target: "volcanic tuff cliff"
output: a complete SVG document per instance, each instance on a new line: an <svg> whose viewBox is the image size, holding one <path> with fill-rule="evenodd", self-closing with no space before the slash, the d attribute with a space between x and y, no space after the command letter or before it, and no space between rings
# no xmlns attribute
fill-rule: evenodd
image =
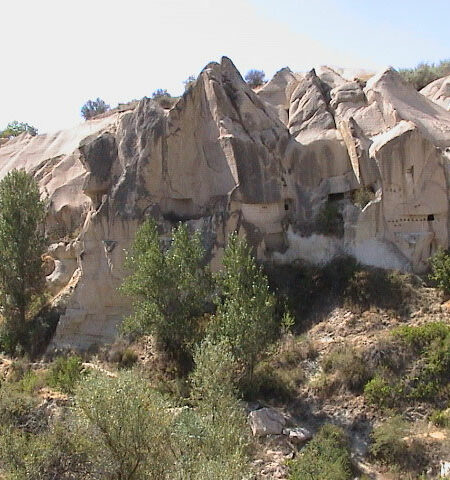
<svg viewBox="0 0 450 480"><path fill-rule="evenodd" d="M139 225L148 215L157 219L164 237L179 220L202 232L212 267L218 269L227 234L236 229L254 245L260 258L278 262L290 262L301 258L320 263L344 252L353 255L362 263L421 272L438 246L448 247L450 136L450 112L441 106L449 102L444 80L420 93L404 83L395 70L387 69L366 82L359 80L348 81L327 66L301 75L284 68L256 93L247 85L231 61L224 57L220 63L208 63L194 84L169 111L147 97L136 103L122 106L70 130L33 137L24 134L0 146L0 178L13 168L23 168L34 174L49 200L48 233L53 242L46 258L49 289L65 307L53 343L57 347L85 348L114 339L118 323L129 310L129 299L122 297L117 289L126 273L123 267L124 252L129 246ZM370 192L372 200L362 209L353 201L358 192ZM324 212L333 213L334 230L323 229Z"/></svg>

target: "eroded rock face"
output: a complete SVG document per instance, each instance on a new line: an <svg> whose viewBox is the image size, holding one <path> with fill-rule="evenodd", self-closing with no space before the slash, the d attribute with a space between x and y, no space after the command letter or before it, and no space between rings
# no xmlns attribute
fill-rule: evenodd
<svg viewBox="0 0 450 480"><path fill-rule="evenodd" d="M348 252L364 263L421 272L437 246L448 247L448 183L450 135L450 113L402 82L397 73L389 68L367 81L346 79L327 66L301 75L284 68L256 93L250 89L229 59L224 57L220 63L208 63L195 83L169 111L149 99L123 106L66 132L32 137L25 134L0 146L0 177L13 168L24 168L35 175L49 200L48 233L53 243L44 261L50 290L59 302L64 299L66 307L53 341L53 346L86 349L98 344L113 341L122 318L129 313L130 301L117 291L125 275L123 260L139 225L150 215L158 221L162 235L169 238L171 229L181 220L201 233L213 269L219 268L227 235L235 229L248 238L260 258L284 263L300 258L317 262L329 261L333 256ZM337 211L338 230L325 232L319 221L321 209L331 206ZM371 191L372 200L363 208L353 203L354 193L361 189Z"/></svg>

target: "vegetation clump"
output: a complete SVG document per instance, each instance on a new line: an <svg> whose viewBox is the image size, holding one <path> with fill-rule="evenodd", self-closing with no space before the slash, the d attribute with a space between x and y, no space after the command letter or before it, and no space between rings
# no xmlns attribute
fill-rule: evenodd
<svg viewBox="0 0 450 480"><path fill-rule="evenodd" d="M252 69L247 72L245 76L245 79L248 84L251 88L255 88L264 84L265 79L265 75L264 71L260 70Z"/></svg>
<svg viewBox="0 0 450 480"><path fill-rule="evenodd" d="M66 357L62 356L57 358L52 365L47 378L48 385L61 391L69 394L73 392L78 382L83 377L83 366L81 357L75 355Z"/></svg>
<svg viewBox="0 0 450 480"><path fill-rule="evenodd" d="M437 287L441 289L446 295L450 294L450 257L449 252L441 248L437 252L430 260L431 271L430 278L432 280L436 283Z"/></svg>
<svg viewBox="0 0 450 480"><path fill-rule="evenodd" d="M436 64L420 63L415 68L405 69L400 69L399 73L405 81L413 85L416 90L420 90L430 83L440 78L450 74L450 60L443 60Z"/></svg>
<svg viewBox="0 0 450 480"><path fill-rule="evenodd" d="M34 127L28 124L29 123L19 122L15 120L15 121L10 122L4 130L0 132L0 138L10 138L15 137L25 132L29 133L30 135L35 136L38 134L38 130Z"/></svg>
<svg viewBox="0 0 450 480"><path fill-rule="evenodd" d="M349 447L344 432L339 427L329 424L325 424L308 444L307 446L302 449L299 455L296 459L289 462L289 480L301 480L305 479L318 480L349 480L353 478Z"/></svg>
<svg viewBox="0 0 450 480"><path fill-rule="evenodd" d="M110 108L110 106L106 104L106 102L100 98L95 99L97 100L89 100L82 106L81 110L81 114L85 120L89 120L97 115L107 112Z"/></svg>

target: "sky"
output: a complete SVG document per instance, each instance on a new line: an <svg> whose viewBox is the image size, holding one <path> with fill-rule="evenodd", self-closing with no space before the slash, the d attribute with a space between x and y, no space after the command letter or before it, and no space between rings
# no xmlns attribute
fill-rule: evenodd
<svg viewBox="0 0 450 480"><path fill-rule="evenodd" d="M220 61L222 54L230 57L243 75L250 69L263 69L268 78L285 65L296 71L305 71L321 65L377 70L389 65L399 68L416 66L421 61L434 62L450 58L450 0L289 0L107 0L4 0L0 6L0 131L12 120L26 122L38 128L39 133L51 132L70 127L83 121L80 115L81 106L89 99L101 98L114 108L118 103L149 96L158 88L166 89L173 95L180 95L184 91L183 81L191 75L197 76L205 65L212 61Z"/></svg>

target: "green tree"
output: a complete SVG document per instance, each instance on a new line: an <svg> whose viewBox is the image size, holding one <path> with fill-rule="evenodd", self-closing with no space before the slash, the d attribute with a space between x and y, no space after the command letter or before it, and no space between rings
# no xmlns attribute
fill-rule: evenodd
<svg viewBox="0 0 450 480"><path fill-rule="evenodd" d="M246 82L248 83L251 88L254 88L263 84L264 83L265 75L264 71L252 69L252 70L248 71L245 77Z"/></svg>
<svg viewBox="0 0 450 480"><path fill-rule="evenodd" d="M3 319L3 349L13 354L19 344L26 350L29 348L27 331L30 309L34 300L44 291L45 279L41 263L41 257L45 250L45 243L40 228L43 222L45 214L45 205L41 200L38 186L34 178L23 170L13 170L6 175L0 183L0 301Z"/></svg>
<svg viewBox="0 0 450 480"><path fill-rule="evenodd" d="M245 239L239 238L235 233L229 236L223 259L224 270L217 275L217 281L220 288L221 296L218 300L217 312L209 329L213 338L224 339L230 344L234 356L244 364L251 381L255 364L258 358L277 334L277 324L275 316L275 296L270 292L267 278L262 269L256 262Z"/></svg>
<svg viewBox="0 0 450 480"><path fill-rule="evenodd" d="M6 129L0 132L0 138L6 138L15 137L19 135L24 132L28 132L30 135L35 136L37 135L38 131L36 128L26 123L16 121L12 121L7 125Z"/></svg>
<svg viewBox="0 0 450 480"><path fill-rule="evenodd" d="M104 100L98 98L95 100L89 100L82 106L81 110L81 114L86 121L93 117L102 113L104 113L110 109L110 106L106 104Z"/></svg>
<svg viewBox="0 0 450 480"><path fill-rule="evenodd" d="M211 280L209 272L204 263L205 252L198 233L191 235L185 225L180 224L172 233L172 243L166 250L159 239L156 221L148 220L137 231L135 240L125 262L132 273L123 283L121 291L135 298L133 315L124 322L123 332L134 334L153 334L160 343L178 360L181 367L189 367L193 347L198 338L201 317L205 310L206 301L211 294Z"/></svg>

